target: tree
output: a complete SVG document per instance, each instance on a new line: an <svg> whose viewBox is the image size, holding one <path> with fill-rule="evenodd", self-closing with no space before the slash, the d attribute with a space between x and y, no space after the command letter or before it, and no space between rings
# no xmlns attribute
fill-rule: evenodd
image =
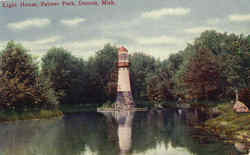
<svg viewBox="0 0 250 155"><path fill-rule="evenodd" d="M47 77L47 78L52 84L52 88L56 91L56 95L58 96L61 103L74 104L80 103L86 100L87 97L85 96L87 89L87 82L88 84L87 77L87 69L86 62L71 55L71 53L66 50L62 48L50 48L47 53L42 59L42 68L41 72L42 76Z"/></svg>
<svg viewBox="0 0 250 155"><path fill-rule="evenodd" d="M130 56L131 68L130 66L131 75L130 73L132 90L134 98L139 99L147 99L147 89L146 78L148 74L155 73L156 71L156 60L151 56L149 56L143 53L134 53L134 54Z"/></svg>
<svg viewBox="0 0 250 155"><path fill-rule="evenodd" d="M12 41L7 43L7 47L3 51L0 56L0 71L1 69L0 78L0 94L1 106L5 108L16 108L20 109L34 107L46 107L57 104L57 99L54 95L53 89L52 91L47 83L40 78L38 72L38 67L33 61L31 56L27 54L27 50L23 48L20 44L16 44Z"/></svg>
<svg viewBox="0 0 250 155"><path fill-rule="evenodd" d="M150 73L146 79L147 85L147 95L149 100L156 103L172 100L174 99L174 97L172 91L173 87L173 83L168 72L162 72L160 73L155 75L155 74L150 75Z"/></svg>
<svg viewBox="0 0 250 155"><path fill-rule="evenodd" d="M249 61L250 63L250 57L249 53L250 45L249 36L231 34L223 33L219 33L215 31L206 31L201 33L200 37L196 38L193 44L189 44L183 51L179 52L183 58L183 62L180 66L175 75L174 80L176 84L176 90L177 94L181 93L186 94L187 90L184 86L185 86L185 81L184 83L183 77L189 69L188 67L191 62L196 55L198 48L209 49L216 59L216 64L220 67L220 71L222 81L221 85L222 93L221 98L232 98L233 94L234 94L234 90L238 90L249 87L249 77L250 73L249 71L250 66Z"/></svg>
<svg viewBox="0 0 250 155"><path fill-rule="evenodd" d="M220 68L218 64L216 62L216 58L210 50L205 48L198 48L197 51L196 56L192 58L192 59L189 63L187 71L184 76L184 80L185 84L189 91L188 91L191 96L196 99L214 99L218 98L221 92L221 84L220 86L221 81Z"/></svg>
<svg viewBox="0 0 250 155"><path fill-rule="evenodd" d="M88 65L89 83L88 82L89 93L88 95L90 99L95 100L93 101L103 102L107 100L114 101L116 97L116 90L118 77L117 76L117 72L118 52L118 48L115 47L110 45L111 44L106 44L103 49L100 50L96 52L95 56L91 57L88 61Z"/></svg>

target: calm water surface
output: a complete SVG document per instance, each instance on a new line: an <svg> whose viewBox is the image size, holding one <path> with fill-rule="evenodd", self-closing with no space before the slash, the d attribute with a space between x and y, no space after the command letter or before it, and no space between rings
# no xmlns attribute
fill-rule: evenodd
<svg viewBox="0 0 250 155"><path fill-rule="evenodd" d="M41 120L19 121L12 123L0 123L0 155L123 155L166 155L164 154L173 155L234 155L239 154L235 151L233 146L219 141L215 141L213 137L206 137L202 140L194 138L197 131L191 128L188 124L200 121L201 118L197 112L177 111L150 111L146 112L138 112L108 113L85 112L77 114L69 115L59 118L48 120Z"/></svg>

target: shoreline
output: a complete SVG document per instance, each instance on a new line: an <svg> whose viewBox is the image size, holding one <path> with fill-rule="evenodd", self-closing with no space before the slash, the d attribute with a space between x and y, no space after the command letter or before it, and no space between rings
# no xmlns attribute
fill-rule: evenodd
<svg viewBox="0 0 250 155"><path fill-rule="evenodd" d="M221 113L216 117L210 118L204 122L200 125L195 127L204 131L217 137L227 143L236 144L236 143L240 143L245 146L248 151L250 148L250 113L237 113L233 111L233 104L223 104L225 105L220 105L216 106L217 112L215 113ZM208 113L213 114L211 111Z"/></svg>
<svg viewBox="0 0 250 155"><path fill-rule="evenodd" d="M37 120L46 119L50 119L63 116L65 114L62 111L58 110L46 110L42 109L38 111L36 110L32 110L20 112L14 111L1 111L0 114L0 123L13 122L21 120Z"/></svg>
<svg viewBox="0 0 250 155"><path fill-rule="evenodd" d="M34 109L29 109L26 111L18 111L14 110L10 111L0 111L0 123L13 122L20 120L35 120L48 119L52 119L57 117L61 117L65 115L70 114L82 112L91 111L96 111L96 106L91 105L83 105L79 104L81 105L61 105L56 109L38 109L40 110Z"/></svg>

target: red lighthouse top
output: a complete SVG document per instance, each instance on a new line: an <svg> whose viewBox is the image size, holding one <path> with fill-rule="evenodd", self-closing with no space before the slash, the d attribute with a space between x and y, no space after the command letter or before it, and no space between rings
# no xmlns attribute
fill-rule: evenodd
<svg viewBox="0 0 250 155"><path fill-rule="evenodd" d="M122 45L119 49L118 58L118 67L129 67L130 64L128 58L129 60L128 56L129 58L128 54L128 50L124 47Z"/></svg>
<svg viewBox="0 0 250 155"><path fill-rule="evenodd" d="M128 52L128 50L123 46L121 46L119 50L120 51L124 51Z"/></svg>

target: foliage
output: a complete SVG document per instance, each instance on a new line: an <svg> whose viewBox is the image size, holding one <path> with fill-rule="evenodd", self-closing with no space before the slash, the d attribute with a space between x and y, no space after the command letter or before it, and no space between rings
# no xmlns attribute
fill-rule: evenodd
<svg viewBox="0 0 250 155"><path fill-rule="evenodd" d="M195 57L191 58L190 62L187 67L188 67L187 71L184 76L184 82L185 84L188 88L188 94L194 98L197 99L218 99L219 96L222 90L220 85L222 80L221 79L220 70L219 66L216 62L216 58L215 57L209 49L205 49L201 48L202 49L197 49L197 51Z"/></svg>
<svg viewBox="0 0 250 155"><path fill-rule="evenodd" d="M168 73L169 72L162 72L156 75L150 75L148 76L146 82L147 80L147 95L149 100L153 102L159 103L168 100L173 100L173 95L171 91L173 84Z"/></svg>
<svg viewBox="0 0 250 155"><path fill-rule="evenodd" d="M20 110L26 107L51 107L51 105L55 105L57 103L57 99L53 95L53 90L48 86L46 82L39 78L37 65L33 62L31 56L27 54L27 50L22 47L22 46L11 41L7 45L7 46L3 51L0 56L0 71L1 69L0 78L0 101L1 99L0 105L4 108L12 109L16 109Z"/></svg>
<svg viewBox="0 0 250 155"><path fill-rule="evenodd" d="M182 62L180 64L173 77L174 87L173 93L178 96L183 96L186 98L191 98L195 99L204 98L210 99L217 98L221 99L230 98L234 97L234 90L236 89L249 88L250 62L250 48L249 36L247 36L223 33L219 33L215 31L206 31L201 33L200 37L196 38L193 44L188 44L186 48L182 51L178 52L182 58ZM203 80L196 77L202 72L205 78L207 73L202 71L203 69L210 70L215 73L219 73L217 81L216 88L215 85L216 81L214 81L213 87L213 91L205 91L202 95L202 89L199 88L195 89L192 83L196 86L199 84L195 82L195 76L197 81ZM206 50L208 55L201 59L196 57L199 55L200 50ZM211 82L209 82L203 86L205 87L210 87ZM205 65L207 67L200 67L199 64ZM191 61L196 60L196 63ZM167 61L171 60L170 57ZM192 68L196 66L196 69ZM207 56L210 57L206 59ZM200 62L197 60L201 60ZM193 75L191 74L193 71Z"/></svg>
<svg viewBox="0 0 250 155"><path fill-rule="evenodd" d="M58 96L61 103L68 103L74 104L82 102L86 100L86 96L82 95L86 93L87 77L86 62L81 59L79 59L73 56L69 52L62 48L51 48L47 53L42 59L42 65L41 76L42 76L48 80L51 81L52 88L56 91L56 95Z"/></svg>
<svg viewBox="0 0 250 155"><path fill-rule="evenodd" d="M147 75L151 74L152 75L151 73L155 73L156 69L156 61L154 57L146 55L147 54L141 53L134 53L134 54L130 56L131 67L130 68L131 73L130 75L132 90L133 96L137 99L147 99L147 86L146 81Z"/></svg>
<svg viewBox="0 0 250 155"><path fill-rule="evenodd" d="M218 62L221 67L222 75L224 79L225 83L224 84L224 88L225 96L230 96L230 91L237 89L246 87L249 85L249 81L248 77L250 73L249 71L250 65L249 63L250 59L250 55L248 54L250 51L250 44L247 38L242 35L236 36L238 35L232 34L223 33L218 33L215 31L204 31L198 39L196 39L196 45L199 46L205 47L209 49L215 54L218 59Z"/></svg>
<svg viewBox="0 0 250 155"><path fill-rule="evenodd" d="M151 103L169 103L164 101L175 100L180 97L185 101L191 99L196 100L233 99L235 90L240 90L240 99L248 102L248 90L250 86L250 36L223 33L219 33L215 31L205 31L191 44L189 43L183 50L169 56L169 58L164 60L157 60L153 57L142 53L130 53L130 75L132 92L135 100L150 100ZM116 98L118 74L117 67L117 58L118 48L107 44L86 61L80 58L75 57L68 51L62 48L50 48L42 60L40 73L38 66L35 62L37 58L27 54L27 50L20 45L13 42L9 42L6 48L2 52L0 58L0 92L1 106L11 108L20 108L32 106L41 107L48 107L57 103L78 104L96 103L100 104L109 101L113 102Z"/></svg>
<svg viewBox="0 0 250 155"><path fill-rule="evenodd" d="M107 100L109 100L114 101L116 97L117 79L118 81L117 70L117 65L118 57L117 52L118 54L118 50L116 47L109 45L111 44L106 44L103 49L100 50L96 52L95 56L89 58L87 66L88 70L89 77L88 90L89 90L87 94L88 94L89 98L95 101L103 102Z"/></svg>

